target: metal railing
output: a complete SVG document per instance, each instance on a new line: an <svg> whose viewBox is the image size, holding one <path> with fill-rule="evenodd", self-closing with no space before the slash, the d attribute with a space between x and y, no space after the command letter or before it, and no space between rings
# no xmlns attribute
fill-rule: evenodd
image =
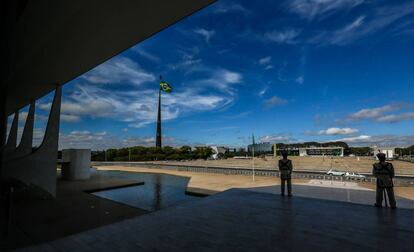
<svg viewBox="0 0 414 252"><path fill-rule="evenodd" d="M252 169L239 167L215 167L207 166L185 165L163 164L148 162L93 162L92 165L99 166L104 166L109 165L114 166L118 165L121 166L136 167L160 169L206 173L216 173L230 175L252 175L253 173ZM312 171L294 170L292 174L292 178L301 179L314 179L336 181L346 181L365 182L375 184L377 180L372 175L364 174L366 178L353 178L342 176L327 175L324 171ZM279 171L275 169L271 169L255 168L255 176L279 177L280 175ZM394 184L399 185L414 185L414 176L396 176L394 179Z"/></svg>

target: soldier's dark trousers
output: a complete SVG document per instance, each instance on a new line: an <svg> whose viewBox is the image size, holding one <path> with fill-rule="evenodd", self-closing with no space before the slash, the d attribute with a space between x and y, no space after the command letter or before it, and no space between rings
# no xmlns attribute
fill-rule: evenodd
<svg viewBox="0 0 414 252"><path fill-rule="evenodd" d="M376 192L376 204L380 206L382 205L383 200L384 190L386 190L390 206L393 207L397 206L396 205L396 202L393 189L392 187L383 188L385 187L378 187L377 185Z"/></svg>
<svg viewBox="0 0 414 252"><path fill-rule="evenodd" d="M284 195L285 193L285 185L287 181L287 183L288 195L292 195L292 192L291 179L281 179L281 194Z"/></svg>

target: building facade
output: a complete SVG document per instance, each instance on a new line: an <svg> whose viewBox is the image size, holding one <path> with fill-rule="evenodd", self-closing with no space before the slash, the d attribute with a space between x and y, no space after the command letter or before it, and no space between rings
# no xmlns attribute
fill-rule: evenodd
<svg viewBox="0 0 414 252"><path fill-rule="evenodd" d="M254 144L254 151L257 153L272 152L272 144L268 142L264 142L262 143L258 143ZM248 145L248 152L252 152L253 148L253 144L249 144L251 145Z"/></svg>
<svg viewBox="0 0 414 252"><path fill-rule="evenodd" d="M386 155L386 159L390 159L388 160L394 159L395 155L395 148L393 147L387 147L381 148L383 147L377 147L375 146L371 148L372 150L372 152L375 158L378 159L376 155L379 153L384 153Z"/></svg>
<svg viewBox="0 0 414 252"><path fill-rule="evenodd" d="M343 157L344 155L344 148L342 147L308 147L304 148L299 148L299 156L338 156Z"/></svg>

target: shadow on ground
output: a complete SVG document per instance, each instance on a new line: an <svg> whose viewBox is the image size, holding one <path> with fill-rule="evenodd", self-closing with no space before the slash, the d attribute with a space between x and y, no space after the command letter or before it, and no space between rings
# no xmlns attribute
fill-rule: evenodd
<svg viewBox="0 0 414 252"><path fill-rule="evenodd" d="M313 186L299 185L292 185L293 189L293 194L296 196L318 199L330 200L337 201L353 203L374 206L376 196L376 192L372 190L368 190L364 189L362 190L350 189L334 188ZM273 186L250 188L246 190L258 192L276 194L280 194L280 186ZM414 201L400 197L396 197L397 203L397 207L400 208L414 209Z"/></svg>
<svg viewBox="0 0 414 252"><path fill-rule="evenodd" d="M275 194L239 189L233 189L196 201L168 208L152 213L88 231L25 249L25 251L60 251L64 250L83 251L160 251L391 251L411 251L414 238L414 209L399 209L395 211L388 209L378 209L365 205L346 202L300 197L286 198ZM296 195L300 195L302 190L319 190L315 188L295 186ZM325 193L341 194L338 190L325 189ZM272 190L272 188L263 188L259 190Z"/></svg>

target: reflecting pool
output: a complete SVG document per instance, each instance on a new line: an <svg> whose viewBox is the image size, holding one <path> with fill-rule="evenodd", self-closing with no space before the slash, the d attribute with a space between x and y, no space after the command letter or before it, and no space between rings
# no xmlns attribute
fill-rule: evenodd
<svg viewBox="0 0 414 252"><path fill-rule="evenodd" d="M98 171L99 173L116 178L133 179L140 181L144 181L145 185L134 186L100 191L92 193L94 195L139 208L150 211L154 211L168 207L200 199L200 197L189 195L185 193L189 178L178 176L164 174L148 173L141 173L118 171Z"/></svg>

